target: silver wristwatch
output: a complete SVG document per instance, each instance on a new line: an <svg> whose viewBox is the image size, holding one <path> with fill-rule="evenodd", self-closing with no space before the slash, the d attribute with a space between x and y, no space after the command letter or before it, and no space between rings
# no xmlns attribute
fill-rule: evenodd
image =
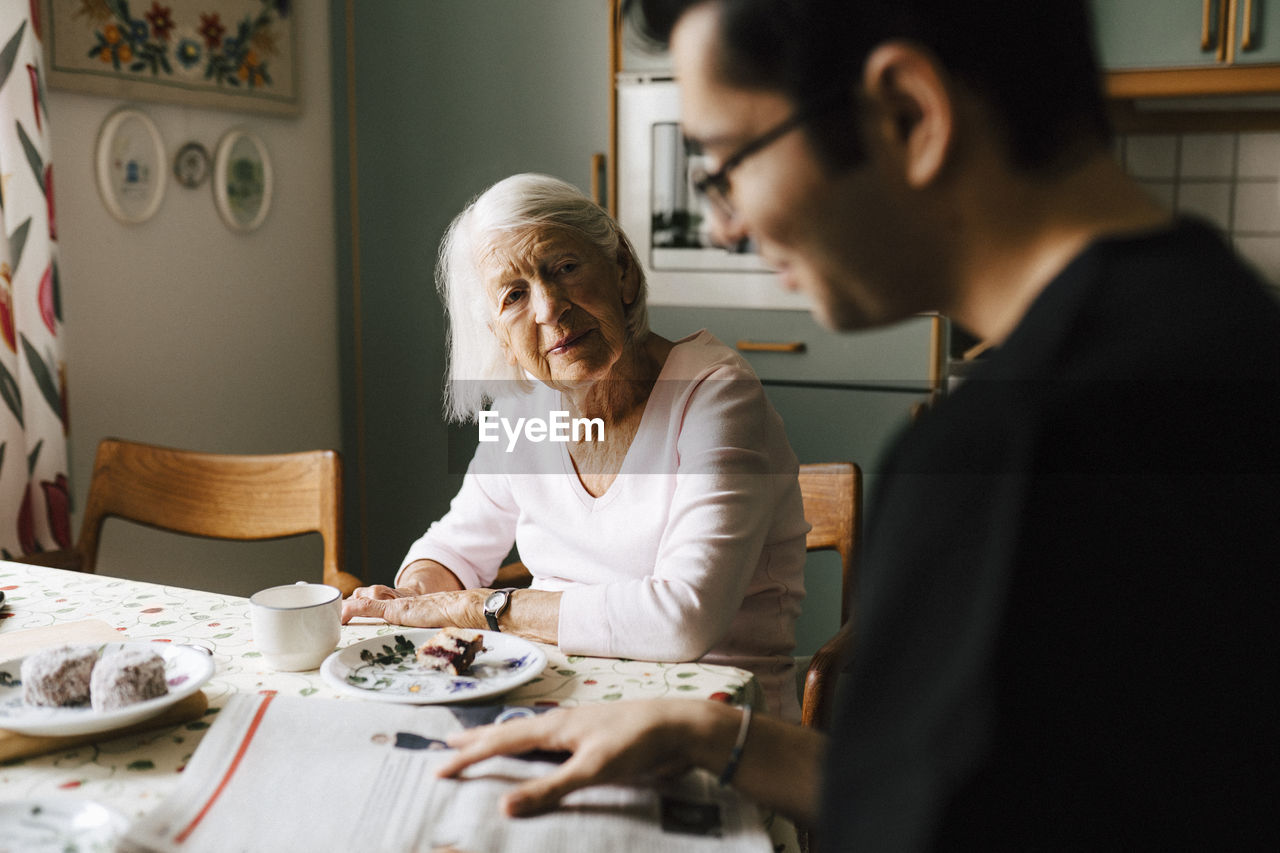
<svg viewBox="0 0 1280 853"><path fill-rule="evenodd" d="M486 597L484 604L484 614L490 630L497 632L501 630L499 624L499 618L509 607L514 588L504 588L495 590Z"/></svg>

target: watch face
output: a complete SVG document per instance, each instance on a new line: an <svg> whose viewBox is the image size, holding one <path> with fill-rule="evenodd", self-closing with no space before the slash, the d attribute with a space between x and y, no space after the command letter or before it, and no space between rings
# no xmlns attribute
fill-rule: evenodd
<svg viewBox="0 0 1280 853"><path fill-rule="evenodd" d="M486 611L496 611L502 607L505 602L507 594L503 591L493 591L486 599L484 604Z"/></svg>

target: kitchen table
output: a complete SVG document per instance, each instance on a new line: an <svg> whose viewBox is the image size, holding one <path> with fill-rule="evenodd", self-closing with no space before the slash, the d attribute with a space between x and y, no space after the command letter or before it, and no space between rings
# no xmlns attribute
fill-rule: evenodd
<svg viewBox="0 0 1280 853"><path fill-rule="evenodd" d="M209 708L199 719L48 754L15 759L0 765L0 801L70 794L110 806L131 819L147 814L176 784L178 776L216 714L234 694L272 690L283 696L335 698L359 702L327 684L317 670L297 673L271 671L253 645L248 599L217 593L0 561L0 588L7 596L0 614L0 661L21 655L5 653L26 629L72 630L95 626L122 639L191 644L212 650L216 671L203 688ZM759 702L750 672L730 667L696 663L659 663L563 655L555 646L543 646L549 662L541 676L501 697L504 704L563 705L658 697L682 697ZM405 630L399 626L380 623L343 626L340 646Z"/></svg>

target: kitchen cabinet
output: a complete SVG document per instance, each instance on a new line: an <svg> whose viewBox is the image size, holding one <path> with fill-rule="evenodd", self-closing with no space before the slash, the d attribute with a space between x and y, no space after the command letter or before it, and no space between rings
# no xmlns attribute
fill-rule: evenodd
<svg viewBox="0 0 1280 853"><path fill-rule="evenodd" d="M1226 14L1232 0L1205 0L1201 3L1187 2L1163 4L1157 11L1148 0L1093 0L1092 4L1099 57L1104 67L1109 69L1214 66L1225 62L1230 39L1225 36Z"/></svg>
<svg viewBox="0 0 1280 853"><path fill-rule="evenodd" d="M1104 82L1108 97L1122 101L1144 98L1280 94L1280 0L1090 0L1100 61L1106 73ZM624 31L619 41L622 71L647 75L671 74L669 56L651 53L639 38Z"/></svg>
<svg viewBox="0 0 1280 853"><path fill-rule="evenodd" d="M1106 86L1109 96L1121 99L1176 96L1269 94L1280 92L1280 22L1271 16L1280 9L1266 0L1203 0L1199 2L1153 3L1148 0L1091 0L1100 60L1106 72Z"/></svg>
<svg viewBox="0 0 1280 853"><path fill-rule="evenodd" d="M1234 0L1237 11L1230 33L1233 55L1232 61L1237 65L1264 64L1280 64L1280 21L1266 19L1267 0ZM1278 11L1273 2L1270 10L1273 14Z"/></svg>
<svg viewBox="0 0 1280 853"><path fill-rule="evenodd" d="M1092 6L1101 61L1107 69L1145 68L1210 67L1232 65L1280 63L1280 23L1266 20L1266 0L1203 0L1199 3L1186 2L1163 4L1156 8L1147 0L1093 0Z"/></svg>

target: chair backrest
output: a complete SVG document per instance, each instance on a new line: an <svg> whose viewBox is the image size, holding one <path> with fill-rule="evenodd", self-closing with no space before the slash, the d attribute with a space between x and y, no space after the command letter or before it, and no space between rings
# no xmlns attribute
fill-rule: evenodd
<svg viewBox="0 0 1280 853"><path fill-rule="evenodd" d="M861 521L861 471L855 463L842 462L800 465L799 478L805 518L812 527L806 538L806 551L831 550L840 554L842 575L841 588L841 624L835 635L812 657L805 679L801 703L803 724L811 727L826 728L833 704L838 671L850 649L852 600L856 582L856 563Z"/></svg>
<svg viewBox="0 0 1280 853"><path fill-rule="evenodd" d="M861 523L861 471L855 463L842 462L806 464L800 465L799 478L805 519L812 526L806 538L806 551L830 550L837 552L841 559L842 581L841 624L848 620L850 613L850 597L854 587L856 550Z"/></svg>
<svg viewBox="0 0 1280 853"><path fill-rule="evenodd" d="M179 450L108 438L99 444L76 551L86 572L95 569L102 524L108 517L115 517L169 531L202 537L245 541L271 539L316 532L323 538L323 580L348 594L362 582L343 570L341 459L335 450L321 450L282 454L254 455L218 454Z"/></svg>

